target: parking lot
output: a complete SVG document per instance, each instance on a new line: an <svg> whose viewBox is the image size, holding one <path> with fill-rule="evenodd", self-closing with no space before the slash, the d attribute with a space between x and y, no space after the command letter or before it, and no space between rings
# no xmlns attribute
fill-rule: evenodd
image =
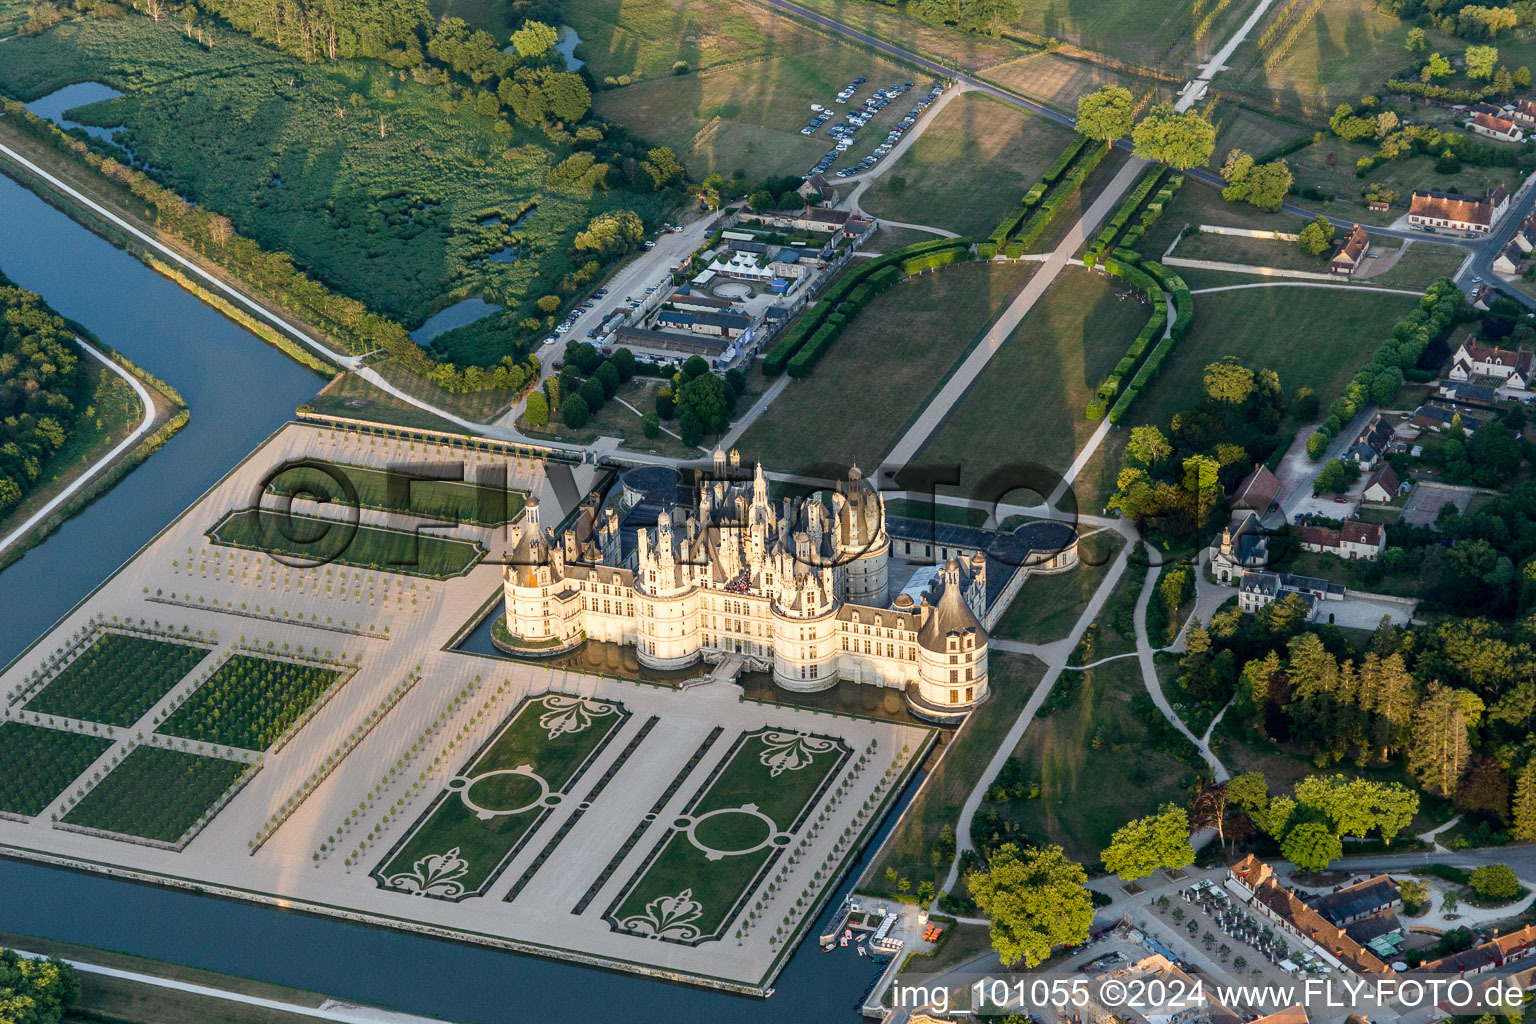
<svg viewBox="0 0 1536 1024"><path fill-rule="evenodd" d="M840 157L856 145L859 132L889 104L912 89L915 84L909 82L878 88L860 104L850 108L846 114L839 115L835 107L811 103L812 116L800 132L805 135L815 135L830 120L840 118L825 131L836 142L814 167L801 177L808 179L814 174L827 174ZM882 143L856 163L835 172L835 177L847 177L872 167L887 155L906 132L912 128L923 111L942 94L943 86L936 85L887 132ZM847 105L867 82L867 78L861 76L853 80L834 100L836 105Z"/></svg>

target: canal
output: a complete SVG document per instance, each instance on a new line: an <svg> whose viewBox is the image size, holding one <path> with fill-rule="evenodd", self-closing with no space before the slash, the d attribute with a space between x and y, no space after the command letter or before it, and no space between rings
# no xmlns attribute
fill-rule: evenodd
<svg viewBox="0 0 1536 1024"><path fill-rule="evenodd" d="M464 1022L559 1021L650 1022L659 1021L854 1021L857 1006L878 968L848 948L822 954L811 939L795 953L766 1002L311 916L0 859L0 930L105 948ZM2 175L0 175L0 270L179 391L192 409L189 425L169 444L0 576L0 665L10 661L314 395L323 381ZM880 830L882 839L914 790L910 788Z"/></svg>

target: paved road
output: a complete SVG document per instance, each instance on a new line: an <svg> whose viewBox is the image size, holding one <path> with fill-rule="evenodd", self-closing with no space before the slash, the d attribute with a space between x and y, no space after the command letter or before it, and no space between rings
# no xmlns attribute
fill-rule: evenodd
<svg viewBox="0 0 1536 1024"><path fill-rule="evenodd" d="M94 479L116 459L129 450L151 431L155 417L155 408L152 396L139 380L96 348L77 336L75 340L92 357L128 382L138 397L144 410L142 420L132 432L56 496L44 505L0 541L0 553L25 536Z"/></svg>

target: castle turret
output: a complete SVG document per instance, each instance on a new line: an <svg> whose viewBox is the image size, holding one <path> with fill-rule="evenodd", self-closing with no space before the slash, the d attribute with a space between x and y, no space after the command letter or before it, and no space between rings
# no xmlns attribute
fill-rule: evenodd
<svg viewBox="0 0 1536 1024"><path fill-rule="evenodd" d="M944 717L964 712L987 696L987 634L965 597L962 587L962 568L955 559L950 559L940 571L935 583L936 590L931 606L925 601L918 633L919 660L916 699L912 702L918 713L934 717Z"/></svg>

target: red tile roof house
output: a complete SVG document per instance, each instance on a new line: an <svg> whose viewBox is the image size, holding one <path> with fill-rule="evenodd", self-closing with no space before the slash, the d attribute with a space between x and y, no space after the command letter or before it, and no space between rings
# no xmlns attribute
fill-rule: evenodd
<svg viewBox="0 0 1536 1024"><path fill-rule="evenodd" d="M1477 112L1468 120L1467 125L1476 134L1500 141L1515 143L1523 141L1524 135L1520 127L1510 120L1484 112Z"/></svg>
<svg viewBox="0 0 1536 1024"><path fill-rule="evenodd" d="M1427 961L1416 969L1416 973L1446 975L1455 973L1459 976L1480 974L1527 958L1536 952L1536 925L1528 925L1520 930L1513 931L1467 950L1433 961Z"/></svg>
<svg viewBox="0 0 1536 1024"><path fill-rule="evenodd" d="M1239 484L1233 494L1231 505L1233 512L1252 511L1262 518L1267 514L1275 503L1282 484L1266 466L1257 465L1253 471Z"/></svg>
<svg viewBox="0 0 1536 1024"><path fill-rule="evenodd" d="M1509 193L1500 185L1487 196L1481 199L1436 191L1415 191L1411 200L1408 218L1410 223L1420 227L1437 228L1487 234L1508 209Z"/></svg>
<svg viewBox="0 0 1536 1024"><path fill-rule="evenodd" d="M1310 526L1297 527L1298 538L1304 550L1327 553L1349 560L1375 560L1386 546L1384 527L1380 524L1346 519L1339 529Z"/></svg>
<svg viewBox="0 0 1536 1024"><path fill-rule="evenodd" d="M1533 369L1533 353L1528 349L1509 350L1479 344L1470 334L1454 352L1450 371L1447 376L1454 381L1466 381L1476 377L1488 377L1500 380L1505 387L1523 391L1530 386Z"/></svg>
<svg viewBox="0 0 1536 1024"><path fill-rule="evenodd" d="M1353 227L1341 250L1330 261L1330 273L1349 277L1357 271L1370 249L1370 241L1368 233L1357 223Z"/></svg>
<svg viewBox="0 0 1536 1024"><path fill-rule="evenodd" d="M1510 115L1514 121L1526 127L1536 127L1536 101L1528 99L1520 101Z"/></svg>
<svg viewBox="0 0 1536 1024"><path fill-rule="evenodd" d="M1227 888L1249 904L1250 909L1273 922L1282 930L1300 940L1304 948L1314 953L1330 965L1347 972L1364 975L1391 975L1391 969L1371 951L1348 936L1343 928L1330 922L1279 883L1270 867L1251 854L1229 868Z"/></svg>

